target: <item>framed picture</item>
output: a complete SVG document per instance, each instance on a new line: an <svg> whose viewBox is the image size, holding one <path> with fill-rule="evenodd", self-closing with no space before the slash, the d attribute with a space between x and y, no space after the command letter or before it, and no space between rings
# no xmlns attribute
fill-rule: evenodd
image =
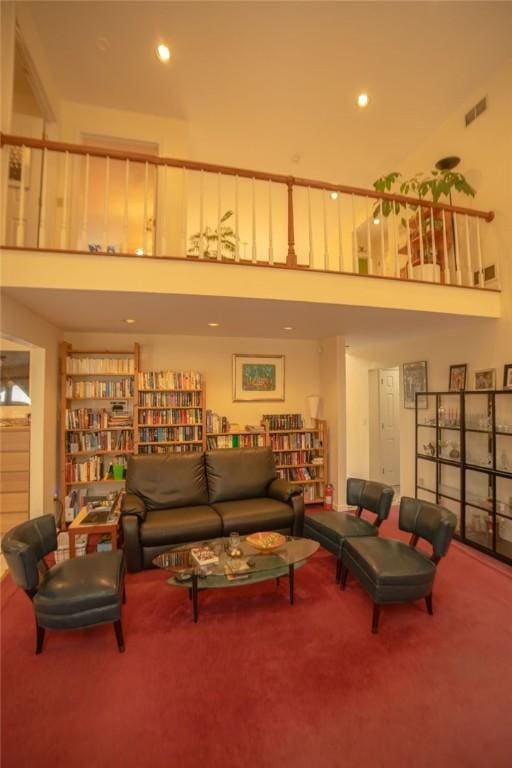
<svg viewBox="0 0 512 768"><path fill-rule="evenodd" d="M465 390L466 386L467 364L458 364L450 366L449 381L449 390L454 392L458 391Z"/></svg>
<svg viewBox="0 0 512 768"><path fill-rule="evenodd" d="M490 390L495 389L495 369L482 369L484 370L475 371L475 377L474 386L475 390Z"/></svg>
<svg viewBox="0 0 512 768"><path fill-rule="evenodd" d="M426 392L428 388L427 385L427 361L403 363L403 378L404 408L415 408L416 402L416 392ZM418 398L418 408L427 408L427 395Z"/></svg>
<svg viewBox="0 0 512 768"><path fill-rule="evenodd" d="M274 401L284 401L285 356L273 356L255 355L233 354L233 401L239 402Z"/></svg>
<svg viewBox="0 0 512 768"><path fill-rule="evenodd" d="M512 389L512 363L510 364L505 364L504 369L504 374L503 389Z"/></svg>
<svg viewBox="0 0 512 768"><path fill-rule="evenodd" d="M31 152L30 148L18 146L12 146L9 151L8 172L8 186L20 188L23 174L24 186L25 189L29 189L30 185L31 157Z"/></svg>

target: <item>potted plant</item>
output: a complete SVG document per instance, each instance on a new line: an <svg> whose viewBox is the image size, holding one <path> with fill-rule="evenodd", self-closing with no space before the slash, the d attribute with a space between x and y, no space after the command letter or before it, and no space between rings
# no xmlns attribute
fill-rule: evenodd
<svg viewBox="0 0 512 768"><path fill-rule="evenodd" d="M208 225L201 231L197 232L189 237L190 244L187 254L196 256L200 255L206 258L222 258L223 254L231 258L235 253L236 249L236 244L242 242L233 229L230 224L225 224L235 213L231 210L227 210L220 219L219 226L214 229Z"/></svg>

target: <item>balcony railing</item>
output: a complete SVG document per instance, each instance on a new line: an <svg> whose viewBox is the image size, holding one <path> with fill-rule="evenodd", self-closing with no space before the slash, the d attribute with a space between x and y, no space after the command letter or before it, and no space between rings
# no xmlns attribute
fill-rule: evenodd
<svg viewBox="0 0 512 768"><path fill-rule="evenodd" d="M498 286L497 255L488 246L488 222L493 221L492 213L314 180L90 146L5 135L0 136L7 173L3 245L13 248L193 259L385 277L471 287L486 287L486 275L494 274L493 288ZM399 203L387 217L376 214L382 199Z"/></svg>

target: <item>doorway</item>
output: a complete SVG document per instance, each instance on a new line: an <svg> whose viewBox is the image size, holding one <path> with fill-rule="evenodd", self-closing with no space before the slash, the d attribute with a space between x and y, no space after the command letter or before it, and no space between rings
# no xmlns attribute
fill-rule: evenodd
<svg viewBox="0 0 512 768"><path fill-rule="evenodd" d="M369 407L370 479L393 486L398 496L400 485L400 446L399 413L399 367L369 370Z"/></svg>

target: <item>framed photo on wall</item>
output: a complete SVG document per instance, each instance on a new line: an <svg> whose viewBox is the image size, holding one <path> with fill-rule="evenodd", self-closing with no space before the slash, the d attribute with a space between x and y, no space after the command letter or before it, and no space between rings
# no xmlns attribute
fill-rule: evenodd
<svg viewBox="0 0 512 768"><path fill-rule="evenodd" d="M474 386L475 390L491 390L495 389L495 369L481 369L483 370L475 371L474 377L475 375Z"/></svg>
<svg viewBox="0 0 512 768"><path fill-rule="evenodd" d="M415 408L416 402L416 392L426 392L428 388L427 383L427 361L418 361L420 362L403 363L403 381L404 403L404 408ZM418 408L427 408L427 395L418 398Z"/></svg>
<svg viewBox="0 0 512 768"><path fill-rule="evenodd" d="M233 402L281 401L285 400L285 356L274 356L233 354Z"/></svg>
<svg viewBox="0 0 512 768"><path fill-rule="evenodd" d="M505 364L504 369L504 374L503 389L512 389L512 363L508 364Z"/></svg>
<svg viewBox="0 0 512 768"><path fill-rule="evenodd" d="M466 386L467 364L450 365L449 382L449 391L454 392L465 390Z"/></svg>

